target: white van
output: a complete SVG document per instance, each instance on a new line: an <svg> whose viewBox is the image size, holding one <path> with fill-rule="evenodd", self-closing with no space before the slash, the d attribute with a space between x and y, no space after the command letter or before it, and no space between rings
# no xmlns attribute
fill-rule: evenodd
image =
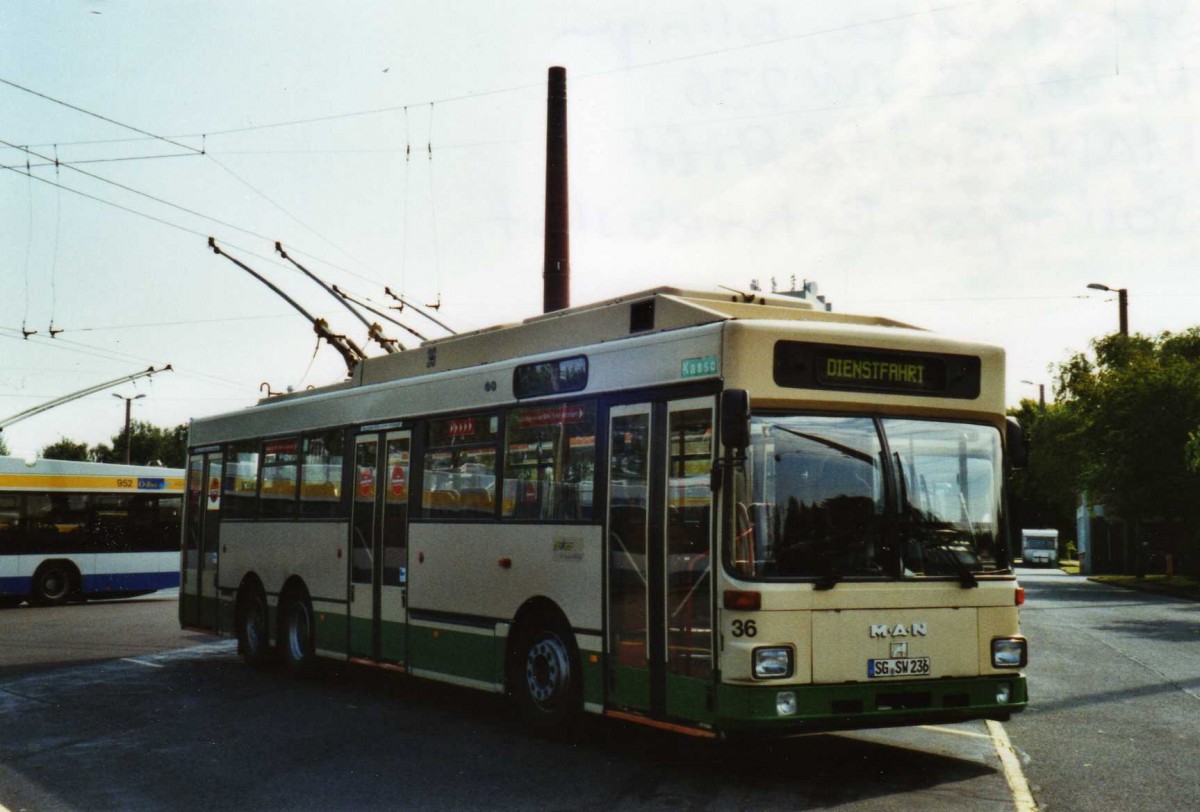
<svg viewBox="0 0 1200 812"><path fill-rule="evenodd" d="M1022 529L1021 551L1023 562L1026 566L1054 566L1057 562L1058 531L1051 529Z"/></svg>

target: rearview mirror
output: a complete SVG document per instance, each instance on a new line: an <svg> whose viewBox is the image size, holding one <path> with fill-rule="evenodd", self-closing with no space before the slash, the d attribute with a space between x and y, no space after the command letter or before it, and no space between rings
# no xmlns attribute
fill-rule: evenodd
<svg viewBox="0 0 1200 812"><path fill-rule="evenodd" d="M1017 469L1024 468L1028 460L1028 450L1026 436L1017 419L1009 415L1006 419L1006 449L1010 467Z"/></svg>
<svg viewBox="0 0 1200 812"><path fill-rule="evenodd" d="M737 452L739 456L743 455L750 442L750 402L748 392L744 390L726 390L721 393L721 438L726 448Z"/></svg>

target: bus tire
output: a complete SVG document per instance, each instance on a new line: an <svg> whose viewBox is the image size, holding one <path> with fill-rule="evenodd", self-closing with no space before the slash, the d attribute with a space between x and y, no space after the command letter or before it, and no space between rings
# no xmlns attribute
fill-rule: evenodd
<svg viewBox="0 0 1200 812"><path fill-rule="evenodd" d="M42 606L53 606L65 604L70 596L75 592L78 581L78 572L70 562L60 560L44 562L35 573L32 580L30 603Z"/></svg>
<svg viewBox="0 0 1200 812"><path fill-rule="evenodd" d="M266 600L262 590L254 583L243 588L238 609L238 649L248 666L260 667L268 663L271 658L268 629L268 616Z"/></svg>
<svg viewBox="0 0 1200 812"><path fill-rule="evenodd" d="M288 591L281 602L280 613L279 645L283 664L288 671L298 676L307 675L313 669L316 660L315 647L315 620L310 598L302 586Z"/></svg>
<svg viewBox="0 0 1200 812"><path fill-rule="evenodd" d="M511 674L511 687L521 719L536 730L554 736L566 734L580 715L582 708L582 676L578 650L573 635L562 618L541 614L532 618L518 629Z"/></svg>

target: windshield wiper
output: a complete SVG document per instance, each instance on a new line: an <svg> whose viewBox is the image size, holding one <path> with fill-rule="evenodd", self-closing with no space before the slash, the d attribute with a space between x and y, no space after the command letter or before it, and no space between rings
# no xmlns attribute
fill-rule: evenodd
<svg viewBox="0 0 1200 812"><path fill-rule="evenodd" d="M921 540L922 548L926 550L933 550L941 553L943 558L949 560L959 576L960 582L963 588L973 588L978 586L978 582L973 572L960 559L952 546L945 542L935 538Z"/></svg>
<svg viewBox="0 0 1200 812"><path fill-rule="evenodd" d="M838 571L831 567L830 571L818 578L814 585L814 589L818 591L832 590L844 577L844 573Z"/></svg>

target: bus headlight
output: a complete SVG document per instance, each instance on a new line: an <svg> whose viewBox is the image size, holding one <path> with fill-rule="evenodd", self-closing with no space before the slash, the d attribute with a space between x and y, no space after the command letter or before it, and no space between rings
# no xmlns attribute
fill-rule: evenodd
<svg viewBox="0 0 1200 812"><path fill-rule="evenodd" d="M789 677L793 674L792 651L790 647L764 647L754 649L752 654L753 670L756 679L776 679Z"/></svg>
<svg viewBox="0 0 1200 812"><path fill-rule="evenodd" d="M1024 667L1027 663L1027 643L1023 637L1007 637L1003 638L994 638L991 644L993 668L1017 668Z"/></svg>

